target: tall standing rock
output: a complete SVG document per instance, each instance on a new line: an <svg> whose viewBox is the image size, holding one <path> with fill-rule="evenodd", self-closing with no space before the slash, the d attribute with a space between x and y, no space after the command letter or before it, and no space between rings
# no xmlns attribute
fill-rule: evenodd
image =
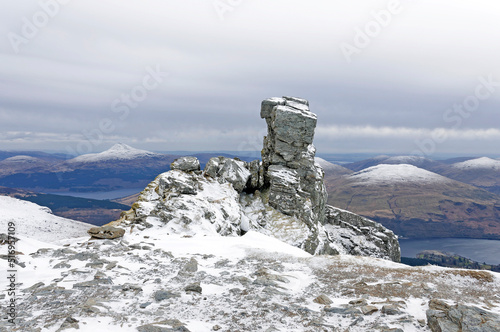
<svg viewBox="0 0 500 332"><path fill-rule="evenodd" d="M273 98L263 100L261 108L261 117L266 120L268 128L268 135L264 137L264 147L262 151L262 157L265 181L269 186L269 204L279 211L287 215L297 216L310 227L315 227L317 223L325 221L325 204L327 200L327 194L323 180L324 174L322 168L314 162L315 150L313 141L317 118L316 114L310 112L307 100L289 97Z"/></svg>
<svg viewBox="0 0 500 332"><path fill-rule="evenodd" d="M377 223L350 213L326 205L327 195L323 180L324 174L321 166L314 161L315 151L313 141L317 118L309 109L308 101L298 98L285 97L265 99L261 106L261 117L266 120L268 128L262 152L262 162L258 160L247 163L236 158L216 157L210 159L202 172L199 172L199 161L192 157L181 158L173 162L171 171L161 174L145 188L130 211L124 213L113 225L124 224L138 224L138 229L149 227L166 227L171 233L198 234L220 234L226 236L236 236L251 231L258 231L300 248L312 254L343 254L366 255L399 261L400 253L397 237L393 233Z"/></svg>

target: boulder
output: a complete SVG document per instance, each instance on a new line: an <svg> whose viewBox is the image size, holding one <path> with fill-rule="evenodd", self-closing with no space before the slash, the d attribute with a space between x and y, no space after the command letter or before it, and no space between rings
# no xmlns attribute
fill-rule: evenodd
<svg viewBox="0 0 500 332"><path fill-rule="evenodd" d="M200 169L200 163L198 159L196 157L186 156L187 157L182 157L175 160L171 163L171 170L178 170L186 172L199 171Z"/></svg>
<svg viewBox="0 0 500 332"><path fill-rule="evenodd" d="M101 227L94 227L88 230L88 234L94 238L101 239L113 239L121 237L125 234L125 230L122 228L115 227L111 226L103 226Z"/></svg>
<svg viewBox="0 0 500 332"><path fill-rule="evenodd" d="M459 304L455 305L449 305L444 301L436 299L432 299L429 303L429 308L426 313L429 328L434 332L489 332L500 331L500 315L492 313L474 306L468 306Z"/></svg>

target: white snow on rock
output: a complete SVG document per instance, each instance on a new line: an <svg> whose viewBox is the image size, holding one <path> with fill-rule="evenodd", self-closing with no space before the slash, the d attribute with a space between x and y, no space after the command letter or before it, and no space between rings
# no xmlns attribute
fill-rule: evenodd
<svg viewBox="0 0 500 332"><path fill-rule="evenodd" d="M479 158L466 161L453 164L452 166L456 168L466 170L471 169L483 169L500 170L500 160L496 160L491 158L486 157L483 157Z"/></svg>
<svg viewBox="0 0 500 332"><path fill-rule="evenodd" d="M170 233L194 235L199 234L207 235L220 233L226 235L238 235L240 227L241 209L239 203L239 196L230 183L220 183L215 180L198 175L185 173L176 169L159 175L140 195L138 201L134 204L136 217L143 220L149 224L156 225L160 228L164 227Z"/></svg>
<svg viewBox="0 0 500 332"><path fill-rule="evenodd" d="M346 178L353 180L358 184L367 185L399 183L419 183L424 184L440 182L450 182L451 180L443 176L437 174L417 167L412 165L403 164L395 165L382 164L380 165L374 166L352 174L347 176Z"/></svg>
<svg viewBox="0 0 500 332"><path fill-rule="evenodd" d="M68 238L82 237L87 236L87 230L93 226L93 225L60 217L53 215L50 209L33 203L6 196L0 196L0 233L7 233L9 222L15 223L15 237L26 237L40 241L52 243L56 243L60 240Z"/></svg>
<svg viewBox="0 0 500 332"><path fill-rule="evenodd" d="M174 330L168 323L176 321L185 326L185 331L198 332L215 330L226 331L358 331L363 332L383 330L430 331L425 322L429 299L435 298L475 305L496 314L500 313L499 299L495 296L500 288L500 277L495 273L450 269L432 266L412 267L376 258L349 256L314 256L269 236L252 231L241 237L224 237L217 234L188 236L168 233L167 228L128 229L123 238L110 241L71 239L64 242L65 247L20 239L18 250L24 253L18 259L25 267L18 267L19 291L17 301L22 304L18 307L20 319L18 325L26 328L21 330L57 332L69 316L78 322L78 331L163 331ZM197 281L202 289L201 294L185 291L185 286ZM175 296L162 300L155 300L157 291L167 291ZM322 293L333 303L326 306L314 301ZM383 306L394 306L397 312L393 315L383 314ZM8 280L2 277L0 287L6 290ZM362 314L369 304L375 313ZM194 260L196 265L195 271L186 269ZM57 267L62 264L71 265L65 268ZM473 278L481 272L480 278Z"/></svg>
<svg viewBox="0 0 500 332"><path fill-rule="evenodd" d="M130 160L138 158L146 157L150 157L158 155L158 154L144 150L136 149L128 145L122 143L118 143L109 149L100 153L88 154L82 155L68 161L71 163L84 162L100 162L114 160Z"/></svg>

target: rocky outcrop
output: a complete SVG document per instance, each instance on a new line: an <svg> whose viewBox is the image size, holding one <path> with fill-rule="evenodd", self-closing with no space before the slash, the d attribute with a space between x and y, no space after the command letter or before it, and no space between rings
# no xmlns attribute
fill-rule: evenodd
<svg viewBox="0 0 500 332"><path fill-rule="evenodd" d="M474 306L468 306L460 304L454 305L448 305L445 301L433 299L429 303L429 308L426 313L428 324L432 332L489 332L500 331L500 316Z"/></svg>
<svg viewBox="0 0 500 332"><path fill-rule="evenodd" d="M316 115L309 110L308 101L298 98L285 97L263 100L261 107L261 117L265 119L268 127L268 134L264 139L264 147L262 151L262 161L256 160L249 163L236 158L216 157L209 160L203 171L199 171L199 161L192 157L182 157L173 162L171 171L161 174L143 191L130 211L123 213L120 221L114 224L126 223L137 225L138 228L165 227L171 232L191 235L217 233L227 236L237 236L253 230L272 236L302 249L312 254L346 254L372 256L399 261L400 255L396 236L379 224L351 213L326 206L327 194L323 181L324 173L320 165L315 162L314 132L317 121Z"/></svg>
<svg viewBox="0 0 500 332"><path fill-rule="evenodd" d="M199 160L195 157L188 156L186 157L182 157L175 160L171 163L171 170L179 170L187 172L195 171L199 171L200 169L200 164Z"/></svg>
<svg viewBox="0 0 500 332"><path fill-rule="evenodd" d="M314 162L315 149L313 141L317 118L315 114L309 111L308 101L296 98L285 97L268 99L262 102L261 117L265 119L268 127L268 134L264 139L264 147L262 151L262 159L266 183L270 185L269 204L278 210L288 215L295 215L312 226L324 219L324 208L327 198L327 193L323 181L324 174L322 168Z"/></svg>
<svg viewBox="0 0 500 332"><path fill-rule="evenodd" d="M393 232L387 229L380 224L351 212L339 209L331 206L327 206L325 228L332 246L339 254L344 254L375 257L389 259L393 261L399 262L401 258L400 248L397 238Z"/></svg>

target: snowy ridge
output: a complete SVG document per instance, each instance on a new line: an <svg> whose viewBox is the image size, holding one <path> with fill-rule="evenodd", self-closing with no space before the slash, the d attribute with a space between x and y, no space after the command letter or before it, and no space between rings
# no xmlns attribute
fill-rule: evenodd
<svg viewBox="0 0 500 332"><path fill-rule="evenodd" d="M440 182L451 182L452 180L437 174L417 167L412 165L402 164L397 165L381 164L382 165L373 166L363 170L347 176L346 178L350 179L361 185L368 185L398 183L420 183L424 184Z"/></svg>
<svg viewBox="0 0 500 332"><path fill-rule="evenodd" d="M10 163L14 164L21 163L28 163L32 164L37 163L44 162L44 161L38 158L24 155L16 155L18 156L11 157L3 160L2 163Z"/></svg>
<svg viewBox="0 0 500 332"><path fill-rule="evenodd" d="M392 156L394 157L390 157L383 161L384 163L391 164L403 164L420 165L427 161L431 161L432 160L423 157L417 156Z"/></svg>
<svg viewBox="0 0 500 332"><path fill-rule="evenodd" d="M8 223L12 221L16 224L16 230L15 237L20 236L51 243L57 243L60 239L88 236L86 231L93 225L60 217L53 215L50 209L33 203L6 196L0 196L0 233L6 233L8 228Z"/></svg>
<svg viewBox="0 0 500 332"><path fill-rule="evenodd" d="M339 165L334 164L325 160L325 159L319 157L315 157L314 159L316 163L320 165L321 167L325 172L330 171L349 171L349 170Z"/></svg>
<svg viewBox="0 0 500 332"><path fill-rule="evenodd" d="M500 170L500 160L497 160L486 157L482 157L480 158L474 159L463 162L453 164L452 166L456 168L465 170L470 169L483 169Z"/></svg>
<svg viewBox="0 0 500 332"><path fill-rule="evenodd" d="M109 149L100 153L82 155L72 159L68 162L73 163L82 162L86 163L91 162L100 162L114 160L130 160L138 158L149 157L157 156L158 154L144 150L136 149L128 145L122 143L118 143Z"/></svg>

